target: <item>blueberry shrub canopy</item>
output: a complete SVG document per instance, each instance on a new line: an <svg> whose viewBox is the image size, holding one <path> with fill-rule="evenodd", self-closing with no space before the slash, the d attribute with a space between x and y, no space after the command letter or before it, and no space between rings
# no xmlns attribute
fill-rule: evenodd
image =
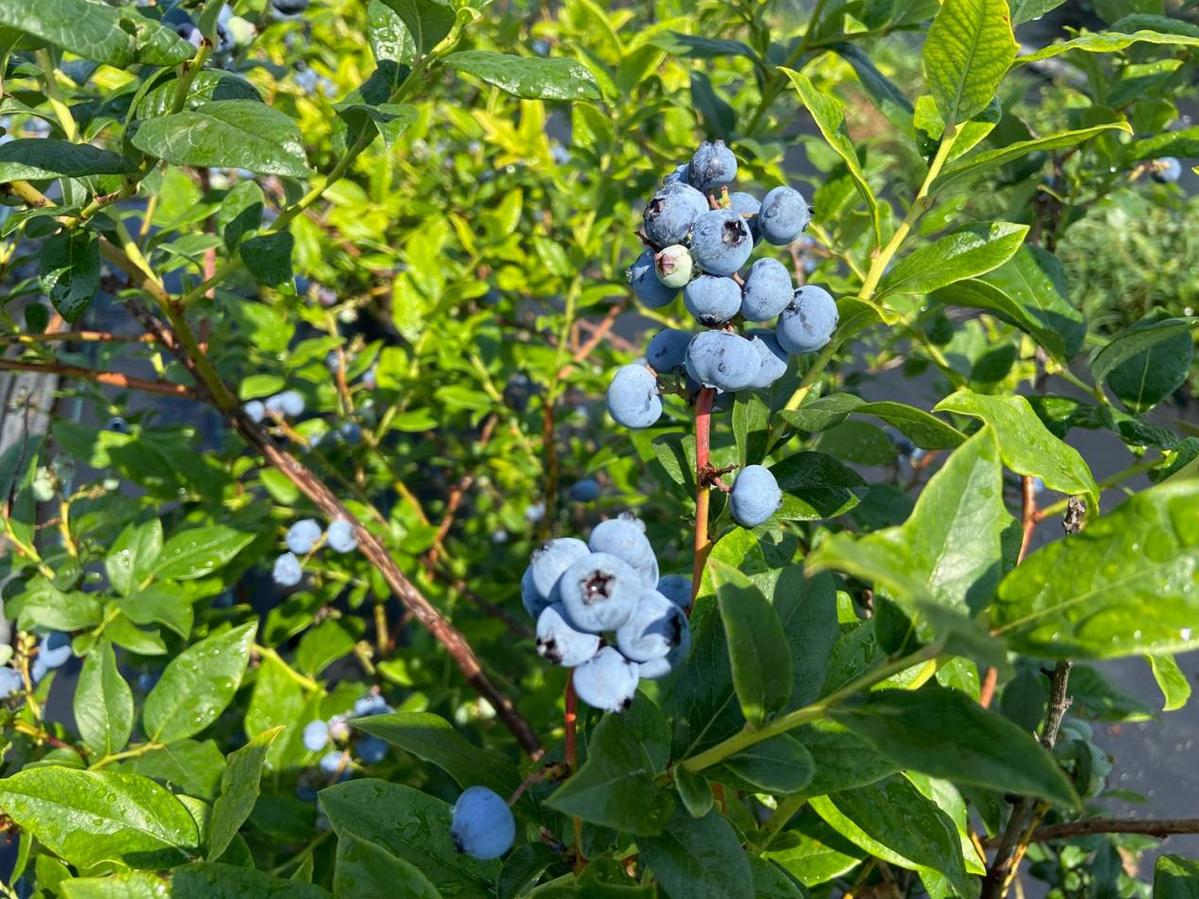
<svg viewBox="0 0 1199 899"><path fill-rule="evenodd" d="M1187 899L1199 895L1199 783L1166 734L1186 718L1199 633L1199 419L1194 402L1199 277L1195 6L1168 0L656 0L639 4L456 0L0 0L0 896L44 899L481 897L726 899L840 897ZM1165 788L1139 797L1120 784L1148 756ZM1115 725L1149 721L1132 745Z"/></svg>

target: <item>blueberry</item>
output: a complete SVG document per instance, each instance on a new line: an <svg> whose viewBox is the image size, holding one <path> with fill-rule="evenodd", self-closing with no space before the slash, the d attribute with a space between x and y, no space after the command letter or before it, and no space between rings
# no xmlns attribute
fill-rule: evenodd
<svg viewBox="0 0 1199 899"><path fill-rule="evenodd" d="M30 678L35 685L41 682L51 669L40 656L34 659L30 667Z"/></svg>
<svg viewBox="0 0 1199 899"><path fill-rule="evenodd" d="M458 851L481 860L488 860L500 857L510 849L515 839L515 821L507 803L495 792L483 786L472 786L463 792L452 809L451 837Z"/></svg>
<svg viewBox="0 0 1199 899"><path fill-rule="evenodd" d="M663 179L663 186L676 183L689 184L688 175L689 163L681 163L672 172Z"/></svg>
<svg viewBox="0 0 1199 899"><path fill-rule="evenodd" d="M572 675L574 688L579 698L594 708L618 713L628 708L632 703L640 676L638 664L630 661L612 646L604 646L592 659L575 669Z"/></svg>
<svg viewBox="0 0 1199 899"><path fill-rule="evenodd" d="M521 599L527 613L535 619L547 604L546 600L538 593L533 581L532 567L530 564L525 570L521 579Z"/></svg>
<svg viewBox="0 0 1199 899"><path fill-rule="evenodd" d="M359 424L352 422L344 422L338 429L338 434L347 444L356 445L361 442L362 436L362 430Z"/></svg>
<svg viewBox="0 0 1199 899"><path fill-rule="evenodd" d="M547 605L559 601L559 582L563 574L571 565L590 554L587 544L576 538L559 538L545 542L532 555L529 569L535 594L541 601L534 618Z"/></svg>
<svg viewBox="0 0 1199 899"><path fill-rule="evenodd" d="M740 309L742 315L747 321L762 322L777 317L792 300L794 290L790 273L782 263L773 258L764 258L753 262L745 281Z"/></svg>
<svg viewBox="0 0 1199 899"><path fill-rule="evenodd" d="M696 335L689 344L686 365L687 373L702 385L728 391L736 391L749 387L759 375L761 363L759 354L750 341L738 335L722 331L704 331Z"/></svg>
<svg viewBox="0 0 1199 899"><path fill-rule="evenodd" d="M703 142L692 157L688 171L688 181L699 190L709 192L718 190L732 182L736 177L738 169L736 158L721 139L714 142Z"/></svg>
<svg viewBox="0 0 1199 899"><path fill-rule="evenodd" d="M322 527L313 519L304 519L294 523L286 533L286 543L290 551L298 556L306 555L321 537Z"/></svg>
<svg viewBox="0 0 1199 899"><path fill-rule="evenodd" d="M759 228L764 239L774 245L786 245L798 237L807 227L811 219L811 212L802 194L790 187L781 186L773 189L764 196L758 218Z"/></svg>
<svg viewBox="0 0 1199 899"><path fill-rule="evenodd" d="M760 362L759 373L749 386L754 389L764 389L785 375L788 367L788 357L785 351L781 348L775 335L769 332L762 332L751 335L750 340L758 354Z"/></svg>
<svg viewBox="0 0 1199 899"><path fill-rule="evenodd" d="M678 292L676 288L669 288L658 279L655 267L655 253L647 248L626 272L627 279L635 295L649 308L659 308L673 301Z"/></svg>
<svg viewBox="0 0 1199 899"><path fill-rule="evenodd" d="M730 495L730 507L734 520L744 527L750 528L761 524L769 519L777 510L781 502L782 494L774 475L766 468L760 465L749 465L740 471L736 477Z"/></svg>
<svg viewBox="0 0 1199 899"><path fill-rule="evenodd" d="M302 738L304 746L310 751L316 752L325 748L329 742L329 726L325 721L315 720L308 723L304 728Z"/></svg>
<svg viewBox="0 0 1199 899"><path fill-rule="evenodd" d="M258 400L251 400L245 404L243 408L246 415L250 420L256 423L260 423L265 418L266 410L264 404Z"/></svg>
<svg viewBox="0 0 1199 899"><path fill-rule="evenodd" d="M678 607L685 611L690 608L692 597L692 580L690 576L677 574L669 574L661 576L656 588L658 592L665 596Z"/></svg>
<svg viewBox="0 0 1199 899"><path fill-rule="evenodd" d="M705 273L717 275L732 275L747 261L753 248L753 239L748 223L733 209L719 209L703 213L693 224L691 239L691 252L694 260Z"/></svg>
<svg viewBox="0 0 1199 899"><path fill-rule="evenodd" d="M694 267L692 258L688 249L680 244L674 244L664 248L654 256L655 268L655 273L658 279L664 286L676 290L684 286L690 281Z"/></svg>
<svg viewBox="0 0 1199 899"><path fill-rule="evenodd" d="M658 581L659 571L657 560L651 544L645 535L643 523L627 513L618 518L605 520L596 525L589 536L588 545L592 552L610 554L624 561L638 573L645 588L652 589Z"/></svg>
<svg viewBox="0 0 1199 899"><path fill-rule="evenodd" d="M309 4L309 0L270 0L270 12L273 18L283 21L299 18L305 11Z"/></svg>
<svg viewBox="0 0 1199 899"><path fill-rule="evenodd" d="M7 699L19 693L23 690L23 680L21 674L13 668L5 666L0 668L0 699Z"/></svg>
<svg viewBox="0 0 1199 899"><path fill-rule="evenodd" d="M105 423L105 430L121 434L128 434L130 430L128 423L125 418L118 416L113 416Z"/></svg>
<svg viewBox="0 0 1199 899"><path fill-rule="evenodd" d="M343 518L336 518L328 527L326 537L329 546L336 552L345 553L354 551L357 547L357 538L350 522Z"/></svg>
<svg viewBox="0 0 1199 899"><path fill-rule="evenodd" d="M677 646L666 656L638 664L639 676L644 679L656 679L666 676L683 664L689 656L691 647L691 633L689 625L681 631L681 639Z"/></svg>
<svg viewBox="0 0 1199 899"><path fill-rule="evenodd" d="M656 193L644 210L643 218L644 232L649 242L659 247L682 243L696 222L709 208L708 200L703 193L685 182L677 181L665 185Z"/></svg>
<svg viewBox="0 0 1199 899"><path fill-rule="evenodd" d="M628 364L617 370L607 391L607 408L613 419L622 426L637 429L649 427L658 420L662 412L662 406L657 387L657 380L654 374L641 364Z"/></svg>
<svg viewBox="0 0 1199 899"><path fill-rule="evenodd" d="M836 302L828 292L819 287L808 285L797 290L792 301L780 315L776 331L779 344L790 353L799 354L815 352L825 346L829 342L838 322L838 314Z"/></svg>
<svg viewBox="0 0 1199 899"><path fill-rule="evenodd" d="M273 566L272 577L275 583L284 587L292 587L297 585L302 577L302 569L300 561L294 553L288 552L278 556Z"/></svg>
<svg viewBox="0 0 1199 899"><path fill-rule="evenodd" d="M367 764L376 764L382 761L386 757L388 750L388 744L383 740L374 736L365 736L357 741L355 748L355 753L360 761Z"/></svg>
<svg viewBox="0 0 1199 899"><path fill-rule="evenodd" d="M594 478L586 478L572 484L569 489L568 493L571 500L578 502L587 503L595 501L600 496L601 488L599 482Z"/></svg>
<svg viewBox="0 0 1199 899"><path fill-rule="evenodd" d="M289 390L270 397L264 402L265 410L273 415L295 417L301 415L304 409L304 399L297 391Z"/></svg>
<svg viewBox="0 0 1199 899"><path fill-rule="evenodd" d="M532 524L538 523L544 518L545 512L545 507L544 503L540 502L528 506L525 510L524 515L526 521Z"/></svg>
<svg viewBox="0 0 1199 899"><path fill-rule="evenodd" d="M739 191L729 194L731 208L745 219L749 227L755 244L759 243L761 239L758 218L761 206L761 202L751 194Z"/></svg>
<svg viewBox="0 0 1199 899"><path fill-rule="evenodd" d="M564 606L559 602L544 608L537 621L536 632L537 652L551 663L572 668L582 664L592 658L599 649L600 639L598 635L577 630L570 622Z"/></svg>
<svg viewBox="0 0 1199 899"><path fill-rule="evenodd" d="M741 309L742 295L740 286L731 278L704 274L688 284L684 290L684 303L688 311L702 324L708 326L716 326L728 321Z"/></svg>
<svg viewBox="0 0 1199 899"><path fill-rule="evenodd" d="M569 619L576 628L597 633L618 628L630 615L643 588L640 575L625 561L608 553L593 553L572 564L563 574L559 584L559 594Z"/></svg>
<svg viewBox="0 0 1199 899"><path fill-rule="evenodd" d="M656 590L651 590L642 594L632 615L615 633L616 646L625 657L633 661L642 662L667 656L682 640L682 631L688 627L687 618L683 610L668 598Z"/></svg>
<svg viewBox="0 0 1199 899"><path fill-rule="evenodd" d="M69 634L59 631L52 631L43 638L39 649L38 658L42 660L47 669L56 669L66 663L72 655L71 638Z"/></svg>
<svg viewBox="0 0 1199 899"><path fill-rule="evenodd" d="M338 742L344 742L348 740L350 736L350 728L346 720L346 715L336 715L329 720L329 734L331 739Z"/></svg>
<svg viewBox="0 0 1199 899"><path fill-rule="evenodd" d="M335 774L344 766L344 755L342 751L334 749L322 756L318 763L319 769L326 774L331 775Z"/></svg>
<svg viewBox="0 0 1199 899"><path fill-rule="evenodd" d="M1182 165L1176 157L1164 157L1153 161L1151 172L1152 178L1160 183L1173 183L1178 181L1182 174Z"/></svg>
<svg viewBox="0 0 1199 899"><path fill-rule="evenodd" d="M646 350L647 363L658 373L678 372L683 369L686 357L687 347L692 337L690 332L667 328L659 332L650 341Z"/></svg>
<svg viewBox="0 0 1199 899"><path fill-rule="evenodd" d="M356 701L353 708L353 717L368 717L390 713L392 709L379 693L371 692Z"/></svg>

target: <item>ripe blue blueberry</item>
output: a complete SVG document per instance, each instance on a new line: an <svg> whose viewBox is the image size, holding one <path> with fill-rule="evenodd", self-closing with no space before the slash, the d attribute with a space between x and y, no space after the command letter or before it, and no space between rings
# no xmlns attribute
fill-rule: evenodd
<svg viewBox="0 0 1199 899"><path fill-rule="evenodd" d="M51 670L42 658L36 657L30 667L30 676L34 685L40 683Z"/></svg>
<svg viewBox="0 0 1199 899"><path fill-rule="evenodd" d="M65 664L72 656L71 638L69 634L59 631L52 631L45 636L41 642L39 649L38 658L43 662L47 669L55 669Z"/></svg>
<svg viewBox="0 0 1199 899"><path fill-rule="evenodd" d="M773 258L763 258L755 261L751 267L745 281L740 309L742 315L747 321L760 322L776 318L793 299L793 286L791 276L785 265Z"/></svg>
<svg viewBox="0 0 1199 899"><path fill-rule="evenodd" d="M760 361L760 367L758 375L749 386L754 389L764 389L785 375L788 367L788 356L779 344L775 335L769 332L752 333L749 340L758 353Z"/></svg>
<svg viewBox="0 0 1199 899"><path fill-rule="evenodd" d="M656 590L651 590L642 594L633 613L615 633L616 646L625 657L633 661L642 662L665 657L682 641L682 633L688 626L687 618L683 610L668 598Z"/></svg>
<svg viewBox="0 0 1199 899"><path fill-rule="evenodd" d="M681 639L677 646L666 656L639 663L638 668L639 676L644 679L658 679L669 674L683 664L689 656L691 645L691 632L689 625L681 633Z"/></svg>
<svg viewBox="0 0 1199 899"><path fill-rule="evenodd" d="M729 195L731 208L745 219L750 228L755 246L761 239L758 218L761 206L760 201L750 193L738 191Z"/></svg>
<svg viewBox="0 0 1199 899"><path fill-rule="evenodd" d="M627 271L627 279L634 293L644 305L650 308L659 308L672 302L678 293L677 288L669 288L658 279L655 267L655 253L647 248L638 258Z"/></svg>
<svg viewBox="0 0 1199 899"><path fill-rule="evenodd" d="M482 861L498 858L510 849L515 839L515 823L512 813L504 799L490 789L480 786L472 786L463 792L452 809L451 836L457 850Z"/></svg>
<svg viewBox="0 0 1199 899"><path fill-rule="evenodd" d="M574 563L590 554L587 544L576 538L558 538L544 543L532 554L530 566L532 585L541 602L540 607L559 601L559 582L564 572Z"/></svg>
<svg viewBox="0 0 1199 899"><path fill-rule="evenodd" d="M730 495L730 505L733 518L738 524L748 528L757 526L768 520L777 510L781 502L782 494L774 475L766 468L760 465L748 465L737 474Z"/></svg>
<svg viewBox="0 0 1199 899"><path fill-rule="evenodd" d="M294 553L288 552L278 556L273 566L272 577L275 583L284 587L292 587L297 585L302 577L302 569L300 561Z"/></svg>
<svg viewBox="0 0 1199 899"><path fill-rule="evenodd" d="M521 581L521 599L526 611L535 620L548 603L537 591L533 581L532 566L530 565L524 571Z"/></svg>
<svg viewBox="0 0 1199 899"><path fill-rule="evenodd" d="M360 426L355 422L344 422L338 429L338 435L348 444L355 445L361 442L362 436L362 431Z"/></svg>
<svg viewBox="0 0 1199 899"><path fill-rule="evenodd" d="M615 421L625 427L637 429L652 426L662 414L662 406L657 387L657 380L654 374L642 364L628 364L617 370L607 391L607 408Z"/></svg>
<svg viewBox="0 0 1199 899"><path fill-rule="evenodd" d="M640 675L638 665L626 658L613 646L604 646L592 659L575 669L572 675L574 688L579 698L594 708L617 713L627 709L634 699Z"/></svg>
<svg viewBox="0 0 1199 899"><path fill-rule="evenodd" d="M21 673L10 667L5 666L0 668L0 699L6 699L21 692L23 688L23 682Z"/></svg>
<svg viewBox="0 0 1199 899"><path fill-rule="evenodd" d="M568 491L570 499L576 502L586 503L595 501L600 496L601 488L599 482L594 478L585 478L572 484Z"/></svg>
<svg viewBox="0 0 1199 899"><path fill-rule="evenodd" d="M243 409L248 418L255 423L259 423L264 419L266 412L263 402L256 400L251 400L244 405Z"/></svg>
<svg viewBox="0 0 1199 899"><path fill-rule="evenodd" d="M779 344L791 354L801 354L814 352L822 348L829 342L838 322L838 314L836 302L828 292L819 287L808 285L796 291L793 301L780 314L776 331Z"/></svg>
<svg viewBox="0 0 1199 899"><path fill-rule="evenodd" d="M661 577L657 585L657 591L666 597L677 606L684 611L690 608L692 597L692 580L690 576L677 574L668 574Z"/></svg>
<svg viewBox="0 0 1199 899"><path fill-rule="evenodd" d="M643 217L644 233L649 242L659 247L682 243L698 218L710 208L705 194L688 184L677 181L661 187L646 207Z"/></svg>
<svg viewBox="0 0 1199 899"><path fill-rule="evenodd" d="M315 720L309 722L304 728L302 736L303 744L309 751L316 752L325 748L329 742L329 726L325 721Z"/></svg>
<svg viewBox="0 0 1199 899"><path fill-rule="evenodd" d="M676 290L687 284L691 279L694 267L693 261L688 249L680 244L675 244L666 247L655 255L655 274L659 281L668 288Z"/></svg>
<svg viewBox="0 0 1199 899"><path fill-rule="evenodd" d="M707 192L716 191L732 182L736 178L738 166L735 156L722 139L714 142L703 142L694 154L690 162L688 172L688 180L696 189Z"/></svg>
<svg viewBox="0 0 1199 899"><path fill-rule="evenodd" d="M652 589L658 581L659 571L658 563L651 544L645 535L643 523L626 513L617 518L605 520L596 525L589 536L588 545L592 552L610 554L624 561L637 572L645 589Z"/></svg>
<svg viewBox="0 0 1199 899"><path fill-rule="evenodd" d="M582 664L592 658L599 649L600 639L598 635L576 629L569 620L564 606L559 602L544 608L537 621L536 632L536 652L551 663L572 668Z"/></svg>
<svg viewBox="0 0 1199 899"><path fill-rule="evenodd" d="M105 423L105 430L107 430L122 434L128 434L130 430L128 423L125 418L118 416L113 416Z"/></svg>
<svg viewBox="0 0 1199 899"><path fill-rule="evenodd" d="M326 533L326 537L329 547L339 553L353 552L357 547L357 539L352 526L349 521L343 518L336 518L329 526Z"/></svg>
<svg viewBox="0 0 1199 899"><path fill-rule="evenodd" d="M741 307L742 295L740 286L731 278L704 274L687 284L683 292L685 305L688 311L702 324L710 327L722 324L735 316Z"/></svg>
<svg viewBox="0 0 1199 899"><path fill-rule="evenodd" d="M706 387L714 387L727 391L737 391L749 387L758 376L761 363L759 353L748 340L736 334L722 331L703 331L696 335L689 344L686 365L687 373L696 381Z"/></svg>
<svg viewBox="0 0 1199 899"><path fill-rule="evenodd" d="M275 395L267 399L264 404L266 412L282 417L295 417L302 414L305 406L303 398L297 391L289 390Z"/></svg>
<svg viewBox="0 0 1199 899"><path fill-rule="evenodd" d="M387 756L388 745L385 741L377 737L368 735L358 740L355 746L355 754L361 762L368 764L376 764L382 761Z"/></svg>
<svg viewBox="0 0 1199 899"><path fill-rule="evenodd" d="M272 17L280 22L299 18L307 8L310 0L270 0L270 12Z"/></svg>
<svg viewBox="0 0 1199 899"><path fill-rule="evenodd" d="M746 263L753 249L753 239L748 222L733 210L723 208L703 213L693 224L691 239L691 251L693 259L705 273L725 276L732 275Z"/></svg>
<svg viewBox="0 0 1199 899"><path fill-rule="evenodd" d="M1164 157L1154 161L1151 174L1154 180L1160 183L1173 183L1178 181L1182 174L1182 165L1176 157Z"/></svg>
<svg viewBox="0 0 1199 899"><path fill-rule="evenodd" d="M663 179L663 185L667 185L675 183L680 183L689 184L688 177L689 163L681 163L672 172Z"/></svg>
<svg viewBox="0 0 1199 899"><path fill-rule="evenodd" d="M316 521L311 519L304 519L294 523L289 529L286 535L286 543L290 551L298 556L307 554L321 537L322 529Z"/></svg>
<svg viewBox="0 0 1199 899"><path fill-rule="evenodd" d="M687 348L692 336L690 332L668 328L660 331L650 340L646 350L646 358L649 365L659 374L682 371L685 361Z"/></svg>
<svg viewBox="0 0 1199 899"><path fill-rule="evenodd" d="M773 189L764 197L758 219L759 226L762 236L769 244L783 246L798 238L807 227L811 219L811 211L803 195L791 187L781 186Z"/></svg>
<svg viewBox="0 0 1199 899"><path fill-rule="evenodd" d="M356 700L353 709L353 717L368 717L390 713L392 709L380 694L372 692Z"/></svg>
<svg viewBox="0 0 1199 899"><path fill-rule="evenodd" d="M346 762L343 751L333 749L322 756L318 763L319 768L324 774L333 775L344 769Z"/></svg>
<svg viewBox="0 0 1199 899"><path fill-rule="evenodd" d="M643 587L640 575L626 561L607 553L593 553L572 564L563 574L559 583L558 590L568 618L576 628L596 633L616 629L625 622L633 610Z"/></svg>

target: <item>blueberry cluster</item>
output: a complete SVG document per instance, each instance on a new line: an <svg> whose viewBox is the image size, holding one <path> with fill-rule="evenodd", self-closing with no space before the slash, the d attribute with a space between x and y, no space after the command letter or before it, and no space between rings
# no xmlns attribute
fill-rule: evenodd
<svg viewBox="0 0 1199 899"><path fill-rule="evenodd" d="M640 429L655 424L662 412L658 377L669 375L683 376L690 392L704 387L731 392L766 388L786 373L790 356L815 352L827 344L839 320L834 298L822 288L808 285L795 290L788 267L776 259L763 256L747 267L754 246L762 242L783 247L800 238L812 214L802 194L788 186L774 187L760 200L748 193L727 190L738 171L736 158L723 141L701 144L689 163L678 166L645 208L641 236L647 247L627 272L632 290L648 308L667 306L682 290L684 305L702 329L694 332L667 328L651 338L644 362L619 368L607 392L608 410L620 425ZM775 320L775 327L740 332L744 323L763 324Z"/></svg>
<svg viewBox="0 0 1199 899"><path fill-rule="evenodd" d="M295 418L303 414L305 406L304 398L300 393L294 390L288 390L272 396L264 401L252 400L246 403L243 408L247 416L256 423L260 423L269 415L277 419L290 418Z"/></svg>
<svg viewBox="0 0 1199 899"><path fill-rule="evenodd" d="M309 722L303 730L302 739L305 747L313 753L328 749L319 760L318 766L323 773L333 776L347 775L351 752L361 763L376 764L384 759L388 750L387 742L370 735L361 736L351 742L351 730L347 722L348 717L367 717L389 713L393 710L378 693L370 693L355 702L352 713L345 715L336 715L327 721L318 719Z"/></svg>
<svg viewBox="0 0 1199 899"><path fill-rule="evenodd" d="M50 671L62 667L73 655L71 634L59 631L42 632L40 643L29 667L30 680L36 685L42 681ZM23 677L20 671L8 665L2 665L0 669L0 700L9 698L22 692L24 685Z"/></svg>
<svg viewBox="0 0 1199 899"><path fill-rule="evenodd" d="M572 669L573 685L578 697L593 707L619 713L632 702L640 678L657 679L671 672L688 656L691 639L687 612L691 599L691 579L676 575L660 576L658 562L641 521L628 514L602 522L593 529L587 543L575 538L558 538L543 544L534 554L520 582L525 609L536 619L536 651L550 662Z"/></svg>
<svg viewBox="0 0 1199 899"><path fill-rule="evenodd" d="M324 531L314 519L304 519L296 522L288 529L285 539L288 551L277 557L273 567L272 578L278 585L285 587L297 586L302 577L302 566L301 557L307 557L325 543L337 553L353 552L357 547L357 538L350 522L342 518L337 518Z"/></svg>

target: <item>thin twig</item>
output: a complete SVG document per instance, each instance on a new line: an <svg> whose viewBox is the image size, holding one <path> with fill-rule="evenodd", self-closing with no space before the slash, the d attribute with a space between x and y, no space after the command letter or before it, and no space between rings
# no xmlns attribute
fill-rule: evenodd
<svg viewBox="0 0 1199 899"><path fill-rule="evenodd" d="M193 388L180 384L164 381L143 379L117 372L106 372L53 362L36 362L27 360L0 358L0 371L9 370L60 375L105 385L128 389L134 389L162 395L189 398L197 398Z"/></svg>
<svg viewBox="0 0 1199 899"><path fill-rule="evenodd" d="M1037 843L1086 835L1113 833L1145 834L1162 838L1172 835L1185 834L1199 834L1199 819L1186 819L1134 820L1123 819L1089 819L1041 827L1032 832L1031 841Z"/></svg>

